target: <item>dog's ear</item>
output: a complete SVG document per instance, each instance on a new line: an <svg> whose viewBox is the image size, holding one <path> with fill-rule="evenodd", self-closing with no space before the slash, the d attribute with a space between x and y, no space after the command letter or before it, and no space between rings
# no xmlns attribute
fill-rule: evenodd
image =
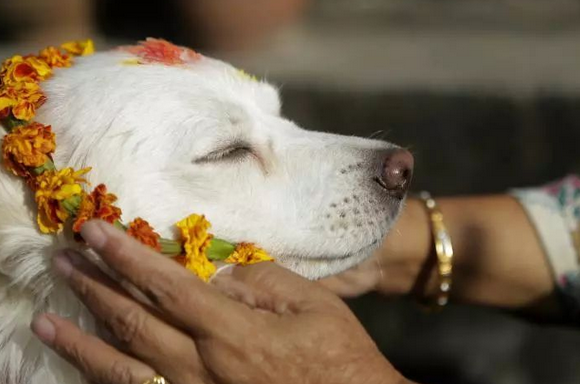
<svg viewBox="0 0 580 384"><path fill-rule="evenodd" d="M256 82L255 85L257 89L255 93L256 101L259 106L268 113L275 115L279 115L281 111L281 103L279 94L278 89L268 83L264 82Z"/></svg>

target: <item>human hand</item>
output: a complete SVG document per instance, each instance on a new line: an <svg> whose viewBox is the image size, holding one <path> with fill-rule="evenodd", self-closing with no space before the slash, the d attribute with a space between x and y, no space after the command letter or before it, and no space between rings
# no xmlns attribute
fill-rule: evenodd
<svg viewBox="0 0 580 384"><path fill-rule="evenodd" d="M233 267L230 274L219 275L210 286L176 263L140 244L106 223L93 221L84 225L82 232L83 237L113 271L132 284L149 299L149 305L139 301L86 261L82 255L69 251L54 258L55 267L94 315L111 333L116 340L117 348L81 331L77 326L53 314L41 314L32 322L32 329L43 342L78 368L89 380L103 384L142 384L158 373L174 384L203 383L221 384L268 383L406 383L405 379L385 360L355 317L340 299L327 290L272 263L264 263L249 267Z"/></svg>
<svg viewBox="0 0 580 384"><path fill-rule="evenodd" d="M378 289L385 273L384 268L381 262L381 258L377 255L339 274L319 280L319 283L339 296L347 298L356 297L374 291Z"/></svg>
<svg viewBox="0 0 580 384"><path fill-rule="evenodd" d="M369 292L376 291L388 296L404 295L410 293L415 283L431 249L430 229L424 207L420 201L413 199L409 199L399 219L386 237L382 245L371 258L356 266L340 274L320 280L318 282L341 297L355 297Z"/></svg>

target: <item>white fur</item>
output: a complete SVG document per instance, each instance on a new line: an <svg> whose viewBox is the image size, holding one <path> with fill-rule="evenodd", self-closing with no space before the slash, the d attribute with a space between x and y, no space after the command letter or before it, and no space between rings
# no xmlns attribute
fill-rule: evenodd
<svg viewBox="0 0 580 384"><path fill-rule="evenodd" d="M229 240L255 242L273 254L280 263L309 278L317 278L341 271L369 257L398 215L402 201L387 196L373 180L378 174L386 150L394 146L385 142L306 131L280 116L280 103L276 90L267 84L246 79L229 65L205 57L187 66L135 65L120 64L131 55L118 50L78 59L73 67L56 71L54 77L42 84L49 101L39 110L37 121L52 125L57 137L58 147L55 160L57 167L93 167L88 179L94 184L104 183L117 195L126 222L138 216L146 219L165 236L174 236L172 224L192 213L204 213L212 223L215 235ZM51 311L75 320L85 329L93 329L92 318L57 277L51 273L50 259L55 249L75 245L69 232L54 236L41 235L37 229L32 195L22 181L1 169L0 174L0 382L12 384L70 384L83 382L74 370L37 341L28 328L33 315L40 311ZM207 155L237 141L252 148L235 159L206 159Z"/></svg>

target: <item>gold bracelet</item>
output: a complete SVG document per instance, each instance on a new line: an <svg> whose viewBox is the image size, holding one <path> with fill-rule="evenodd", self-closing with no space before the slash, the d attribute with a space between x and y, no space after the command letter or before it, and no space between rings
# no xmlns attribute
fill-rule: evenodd
<svg viewBox="0 0 580 384"><path fill-rule="evenodd" d="M437 204L428 192L424 191L419 194L419 198L424 202L430 221L437 259L438 285L438 291L433 302L431 307L442 309L448 303L452 285L453 259L454 254L451 239L443 220L443 215Z"/></svg>

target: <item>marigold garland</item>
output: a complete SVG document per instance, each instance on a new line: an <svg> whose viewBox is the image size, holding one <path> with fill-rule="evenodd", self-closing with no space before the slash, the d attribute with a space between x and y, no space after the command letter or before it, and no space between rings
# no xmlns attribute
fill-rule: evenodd
<svg viewBox="0 0 580 384"><path fill-rule="evenodd" d="M52 73L52 69L45 61L33 56L24 57L17 55L5 61L0 71L0 76L4 85L13 85L22 82L33 82L43 80L49 77Z"/></svg>
<svg viewBox="0 0 580 384"><path fill-rule="evenodd" d="M39 58L45 61L50 67L55 68L61 68L70 67L72 64L73 57L64 52L60 49L55 47L48 47L40 51Z"/></svg>
<svg viewBox="0 0 580 384"><path fill-rule="evenodd" d="M65 51L74 56L85 56L90 55L94 53L94 44L92 40L87 40L83 41L77 41L67 42L61 45L61 46Z"/></svg>
<svg viewBox="0 0 580 384"><path fill-rule="evenodd" d="M209 260L206 255L206 251L210 244L213 236L207 232L211 225L203 216L193 214L176 224L177 228L179 228L184 246L185 253L182 257L178 259L185 267L193 272L203 280L206 281L215 273L216 267Z"/></svg>
<svg viewBox="0 0 580 384"><path fill-rule="evenodd" d="M224 261L225 263L234 264L238 264L243 266L255 264L260 262L269 261L275 260L270 256L262 249L257 247L253 244L249 243L239 243L236 248L234 252L226 259Z"/></svg>
<svg viewBox="0 0 580 384"><path fill-rule="evenodd" d="M94 45L91 40L66 42L59 47L47 47L37 55L21 56L17 55L4 61L0 69L0 123L8 130L2 141L2 157L5 168L15 175L24 178L34 192L38 209L37 222L41 232L48 234L61 232L67 223L72 220L71 230L78 235L83 224L92 219L101 219L124 229L126 233L144 244L173 258L207 282L217 269L212 261L246 265L273 260L265 251L249 243L232 244L220 239L216 239L208 231L211 225L203 215L194 214L175 224L182 235L179 241L164 239L143 219L137 218L126 226L121 223L121 209L115 206L116 196L108 192L104 184L99 185L90 193L85 192L83 186L88 184L84 177L91 168L76 171L72 168L56 169L52 160L52 155L56 148L55 136L52 131L51 126L32 121L38 108L47 100L39 83L51 77L54 69L72 66L75 57L94 53ZM179 65L199 60L202 56L190 49L176 46L162 39L148 39L136 46L120 48L136 56L132 64L152 64ZM240 76L252 79L244 72L240 72Z"/></svg>
<svg viewBox="0 0 580 384"><path fill-rule="evenodd" d="M158 251L161 251L161 247L160 240L161 236L157 233L153 229L148 222L140 218L137 218L130 223L126 233L130 236L138 240L142 243Z"/></svg>
<svg viewBox="0 0 580 384"><path fill-rule="evenodd" d="M50 170L44 172L36 178L37 186L35 197L36 202L38 206L38 211L37 222L42 233L55 233L61 231L65 222L73 215L75 201L70 199L80 196L83 191L81 184L86 184L86 180L82 177L91 170L87 168L77 171L71 168L66 168L59 171L54 171Z"/></svg>
<svg viewBox="0 0 580 384"><path fill-rule="evenodd" d="M117 197L113 194L108 193L105 184L100 184L95 188L91 194L81 193L81 200L76 215L76 219L73 224L72 228L75 233L79 233L83 224L92 219L100 219L112 224L121 218L121 209L112 205L117 201Z"/></svg>
<svg viewBox="0 0 580 384"><path fill-rule="evenodd" d="M5 167L14 174L25 178L28 174L26 167L39 167L46 163L50 158L56 147L55 136L52 132L51 127L39 123L33 122L28 125L18 127L4 137L2 145L2 152Z"/></svg>
<svg viewBox="0 0 580 384"><path fill-rule="evenodd" d="M32 120L35 115L37 109L44 103L46 99L38 83L27 81L4 85L4 80L3 85L0 91L0 118L5 118L12 114L15 119L26 121Z"/></svg>

